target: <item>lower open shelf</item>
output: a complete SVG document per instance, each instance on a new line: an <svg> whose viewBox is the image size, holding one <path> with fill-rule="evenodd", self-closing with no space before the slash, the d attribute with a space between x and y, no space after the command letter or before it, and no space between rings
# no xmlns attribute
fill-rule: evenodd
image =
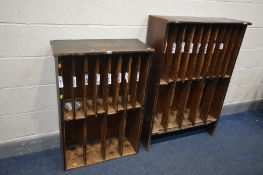
<svg viewBox="0 0 263 175"><path fill-rule="evenodd" d="M124 138L123 148L123 152L122 156L118 150L118 139L116 138L111 138L107 140L105 155L105 159L103 158L101 150L101 145L100 141L99 141L92 143L88 143L86 146L86 161L85 163L84 154L84 146L79 145L66 148L65 153L66 165L66 169L68 170L80 167L87 165L90 165L103 162L104 161L115 159L125 156L136 154L135 150L128 139Z"/></svg>
<svg viewBox="0 0 263 175"><path fill-rule="evenodd" d="M65 122L65 169L69 170L75 168L98 163L109 160L131 155L136 154L138 149L140 133L140 127L142 120L141 109L131 109L126 112L122 111L118 111L118 112L107 116L103 114L97 115L97 117L88 117L84 120L71 120Z"/></svg>
<svg viewBox="0 0 263 175"><path fill-rule="evenodd" d="M106 144L106 151L105 156L106 154L106 159L104 160L108 160L115 159L121 157L121 155L118 149L118 138L114 137L110 137L112 138L107 139Z"/></svg>
<svg viewBox="0 0 263 175"><path fill-rule="evenodd" d="M98 163L103 161L103 158L101 152L101 144L99 140L98 140L88 144L86 146L86 165L88 165Z"/></svg>
<svg viewBox="0 0 263 175"><path fill-rule="evenodd" d="M123 151L123 156L126 156L136 154L136 151L135 150L128 139L126 137L124 138Z"/></svg>
<svg viewBox="0 0 263 175"><path fill-rule="evenodd" d="M153 128L152 131L152 135L156 135L166 133L173 132L178 130L182 130L190 128L198 127L200 126L209 124L217 121L217 119L210 115L208 115L207 120L205 123L199 116L197 116L194 124L188 119L189 111L190 110L185 110L184 115L182 122L181 127L180 126L176 120L177 112L178 111L172 111L168 117L167 128L165 129L162 124L162 115L161 113L157 113L154 118ZM199 112L197 113L199 114Z"/></svg>
<svg viewBox="0 0 263 175"><path fill-rule="evenodd" d="M83 166L85 165L84 161L83 152L83 147L81 146L74 146L66 148L65 153L66 163L66 167L67 169L71 169Z"/></svg>

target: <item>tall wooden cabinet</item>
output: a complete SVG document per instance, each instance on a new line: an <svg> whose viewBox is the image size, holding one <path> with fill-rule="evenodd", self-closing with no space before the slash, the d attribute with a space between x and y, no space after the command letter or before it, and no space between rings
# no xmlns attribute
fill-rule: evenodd
<svg viewBox="0 0 263 175"><path fill-rule="evenodd" d="M129 39L127 40L61 40L51 41L55 62L57 77L57 88L59 111L61 144L64 166L65 170L101 162L137 153L139 147L139 143L143 116L144 100L150 63L153 49L137 40Z"/></svg>
<svg viewBox="0 0 263 175"><path fill-rule="evenodd" d="M147 44L154 48L155 51L150 72L150 80L147 96L142 135L142 141L148 150L153 137L174 132L181 132L188 129L198 127L206 127L211 134L214 132L217 123L233 70L247 26L251 23L242 21L229 19L184 17L158 16L150 16L149 20L147 38Z"/></svg>

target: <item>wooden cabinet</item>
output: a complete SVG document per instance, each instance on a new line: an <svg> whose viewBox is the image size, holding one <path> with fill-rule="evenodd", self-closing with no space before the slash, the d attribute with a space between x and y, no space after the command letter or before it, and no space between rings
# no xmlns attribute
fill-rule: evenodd
<svg viewBox="0 0 263 175"><path fill-rule="evenodd" d="M66 170L105 161L137 153L139 146L140 135L143 118L143 110L148 74L150 66L153 49L137 40L56 40L51 42L56 65L59 113L60 123L61 146L64 163L64 167Z"/></svg>
<svg viewBox="0 0 263 175"><path fill-rule="evenodd" d="M205 127L212 134L216 126L227 90L232 73L247 26L251 23L242 21L229 19L209 18L181 17L161 16L150 16L147 37L147 44L154 48L155 51L150 72L150 82L147 96L142 135L142 141L148 150L153 137L168 133L175 132L198 127Z"/></svg>

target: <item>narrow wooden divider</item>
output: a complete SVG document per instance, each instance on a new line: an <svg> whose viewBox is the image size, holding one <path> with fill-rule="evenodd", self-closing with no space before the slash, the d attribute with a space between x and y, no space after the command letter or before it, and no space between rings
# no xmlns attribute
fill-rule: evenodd
<svg viewBox="0 0 263 175"><path fill-rule="evenodd" d="M233 26L229 25L228 24L226 31L226 33L223 39L223 41L221 45L221 51L219 53L218 60L217 58L216 65L217 65L214 71L214 75L217 77L219 77L221 72L220 73L224 60L225 56L227 53L227 51L230 39L232 37L233 33Z"/></svg>
<svg viewBox="0 0 263 175"><path fill-rule="evenodd" d="M245 26L238 26L238 27L237 31L238 29L237 39L235 41L228 64L224 73L225 77L230 77L232 74L236 60L242 43L242 40L243 38L247 27Z"/></svg>
<svg viewBox="0 0 263 175"><path fill-rule="evenodd" d="M202 80L198 82L193 82L191 87L192 95L190 99L188 100L189 110L189 121L191 121L193 125L203 123L203 120L201 120L200 115L200 105L203 93L203 90L205 86L205 82L206 81Z"/></svg>
<svg viewBox="0 0 263 175"><path fill-rule="evenodd" d="M219 28L218 26L213 26L213 27L210 37L208 44L207 50L205 54L205 58L202 68L201 73L201 77L207 77L207 73L209 69L211 63L212 57L213 56L216 45L216 41L218 36Z"/></svg>
<svg viewBox="0 0 263 175"><path fill-rule="evenodd" d="M185 44L184 49L181 48L182 55L181 62L179 68L178 76L178 80L180 80L184 81L188 63L189 63L189 59L190 55L193 51L193 41L195 30L195 26L187 26L187 29L185 39Z"/></svg>
<svg viewBox="0 0 263 175"><path fill-rule="evenodd" d="M85 58L83 57L78 58L80 59L74 59L75 61L75 65L74 72L75 70L75 75L74 79L77 81L72 83L74 84L72 85L76 84L76 86L74 89L75 99L75 103L76 105L72 105L75 106L75 118L77 119L81 119L85 118L85 111L84 106L85 106L83 102L84 97L83 93L84 95L83 89L84 91L84 68ZM78 104L81 106L77 108L77 104Z"/></svg>
<svg viewBox="0 0 263 175"><path fill-rule="evenodd" d="M211 104L216 88L218 79L214 79L206 81L206 83L202 99L200 112L200 117L205 123L209 120L213 120L214 119L210 119L208 115L208 112L210 108Z"/></svg>
<svg viewBox="0 0 263 175"><path fill-rule="evenodd" d="M182 54L184 52L185 48L185 44L184 39L185 41L186 26L184 25L182 25L177 27L181 27L178 30L180 31L175 35L178 35L174 37L177 39L173 42L176 43L175 53L173 55L173 59L170 71L170 77L173 81L177 81L179 68L181 60Z"/></svg>
<svg viewBox="0 0 263 175"><path fill-rule="evenodd" d="M204 27L200 25L197 25L196 28L193 41L193 46L192 50L190 54L189 62L187 67L186 78L184 79L190 80L188 79L193 79L195 67L197 63L197 60L199 52L198 49L200 49L202 36L203 35Z"/></svg>
<svg viewBox="0 0 263 175"><path fill-rule="evenodd" d="M211 62L208 69L209 69L207 75L208 79L210 77L215 77L216 75L215 73L216 69L219 65L217 64L220 59L220 55L222 52L222 50L224 46L224 41L223 43L224 38L227 28L225 25L220 25L219 28L218 37L217 35L217 40L215 41L215 45L213 49L214 50L212 54L214 54L211 58Z"/></svg>
<svg viewBox="0 0 263 175"><path fill-rule="evenodd" d="M174 28L172 25L171 28L170 27L168 36L169 35L166 47L165 56L165 60L163 65L161 81L161 85L163 83L168 83L173 81L169 75L169 74L173 60L173 56L176 51L177 43L176 44L178 28Z"/></svg>
<svg viewBox="0 0 263 175"><path fill-rule="evenodd" d="M222 66L220 71L220 75L221 77L225 77L225 72L230 58L232 50L237 38L238 32L238 28L237 28L233 26L233 30L231 35L227 46L225 55L224 56Z"/></svg>
<svg viewBox="0 0 263 175"><path fill-rule="evenodd" d="M201 77L201 73L203 66L203 65L205 61L205 56L207 53L207 51L209 43L208 43L209 41L212 29L211 25L206 25L208 26L204 26L204 31L201 42L200 44L201 44L199 48L198 47L196 51L198 54L197 62L195 67L193 79L199 79L203 77Z"/></svg>

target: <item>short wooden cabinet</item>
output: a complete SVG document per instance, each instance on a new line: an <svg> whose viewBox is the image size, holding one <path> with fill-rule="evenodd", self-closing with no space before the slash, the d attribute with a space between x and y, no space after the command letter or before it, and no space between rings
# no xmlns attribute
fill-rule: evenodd
<svg viewBox="0 0 263 175"><path fill-rule="evenodd" d="M164 16L150 16L147 37L147 44L154 48L155 52L152 63L150 82L147 97L142 136L143 143L149 149L152 137L159 136L163 134L203 126L207 128L212 134L216 126L227 90L231 76L246 29L250 23L237 20L213 18L178 17Z"/></svg>
<svg viewBox="0 0 263 175"><path fill-rule="evenodd" d="M61 145L64 164L66 170L134 154L138 151L143 115L144 100L151 57L153 49L137 40L56 40L51 42L56 64L59 112L60 122Z"/></svg>

